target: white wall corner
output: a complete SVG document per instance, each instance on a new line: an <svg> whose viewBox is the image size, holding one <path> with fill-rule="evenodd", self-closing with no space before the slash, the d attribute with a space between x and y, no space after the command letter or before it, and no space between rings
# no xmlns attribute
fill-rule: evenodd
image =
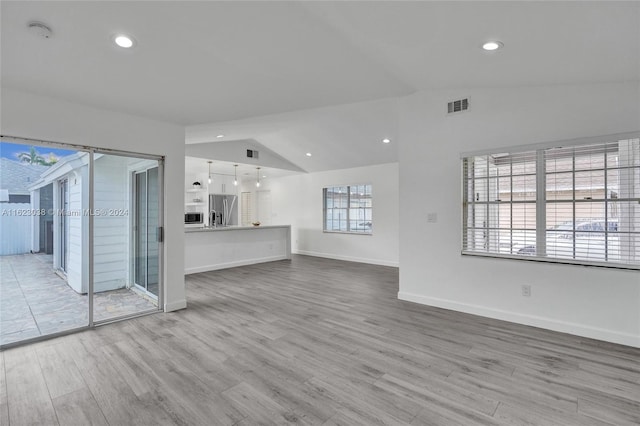
<svg viewBox="0 0 640 426"><path fill-rule="evenodd" d="M166 313L176 311L187 308L187 303L186 299L176 301L164 304L164 312Z"/></svg>
<svg viewBox="0 0 640 426"><path fill-rule="evenodd" d="M400 250L402 267L399 298L410 301L636 347L640 347L640 290L637 272L515 260L480 258L460 255L462 239L462 178L460 154L498 149L504 152L536 144L555 144L559 141L597 137L637 131L640 108L638 97L640 82L495 88L468 88L463 95L474 99L471 110L454 117L442 113L448 99L455 99L459 92L447 89L418 92L399 100L398 156L400 167ZM519 291L518 284L532 284L538 289L534 298L524 300ZM422 225L427 212L440 212L437 226Z"/></svg>

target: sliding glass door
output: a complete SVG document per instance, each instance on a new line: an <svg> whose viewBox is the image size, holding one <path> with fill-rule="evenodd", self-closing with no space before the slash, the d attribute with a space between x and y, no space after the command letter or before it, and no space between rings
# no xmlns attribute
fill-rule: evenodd
<svg viewBox="0 0 640 426"><path fill-rule="evenodd" d="M139 289L154 297L158 297L159 271L159 235L160 231L159 216L159 203L158 166L143 171L135 172L133 178L134 182L134 239L133 243L135 255L133 268L135 272L134 283Z"/></svg>
<svg viewBox="0 0 640 426"><path fill-rule="evenodd" d="M162 254L163 164L160 157L117 152L16 138L3 138L0 143L0 250L0 348L91 327L97 324L158 311L162 305Z"/></svg>

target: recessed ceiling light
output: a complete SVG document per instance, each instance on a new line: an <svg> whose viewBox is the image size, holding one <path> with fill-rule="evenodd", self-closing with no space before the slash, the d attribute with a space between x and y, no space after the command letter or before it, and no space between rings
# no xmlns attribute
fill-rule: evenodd
<svg viewBox="0 0 640 426"><path fill-rule="evenodd" d="M504 46L502 42L498 41L488 41L482 45L482 48L487 51L495 51L503 47Z"/></svg>
<svg viewBox="0 0 640 426"><path fill-rule="evenodd" d="M215 137L217 138L222 138L226 135L222 134L220 134Z"/></svg>
<svg viewBox="0 0 640 426"><path fill-rule="evenodd" d="M387 144L391 142L392 141L388 138L385 138L381 141L386 144Z"/></svg>
<svg viewBox="0 0 640 426"><path fill-rule="evenodd" d="M119 47L126 48L131 48L134 44L133 38L129 36L121 34L114 36L114 41Z"/></svg>
<svg viewBox="0 0 640 426"><path fill-rule="evenodd" d="M308 153L307 151L306 156L311 157L312 155L309 151Z"/></svg>

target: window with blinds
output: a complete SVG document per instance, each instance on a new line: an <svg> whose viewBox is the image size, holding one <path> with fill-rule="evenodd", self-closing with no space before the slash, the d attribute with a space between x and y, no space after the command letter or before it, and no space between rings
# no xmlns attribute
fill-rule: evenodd
<svg viewBox="0 0 640 426"><path fill-rule="evenodd" d="M614 141L535 149L513 153L493 153L463 157L463 254L480 254L585 264L595 264L640 269L640 139L633 138Z"/></svg>
<svg viewBox="0 0 640 426"><path fill-rule="evenodd" d="M323 231L327 232L340 232L364 234L372 234L372 185L366 184L364 185L355 185L328 187L323 189L324 221Z"/></svg>

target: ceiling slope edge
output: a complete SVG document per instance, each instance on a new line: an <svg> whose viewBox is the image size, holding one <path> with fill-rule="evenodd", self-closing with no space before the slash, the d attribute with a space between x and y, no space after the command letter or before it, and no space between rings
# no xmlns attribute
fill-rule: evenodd
<svg viewBox="0 0 640 426"><path fill-rule="evenodd" d="M189 144L185 144L185 156L247 164L255 164L256 167L268 167L306 173L306 170L291 162L272 150L253 139L241 139L243 140L220 141ZM258 151L258 158L247 156L247 150Z"/></svg>

